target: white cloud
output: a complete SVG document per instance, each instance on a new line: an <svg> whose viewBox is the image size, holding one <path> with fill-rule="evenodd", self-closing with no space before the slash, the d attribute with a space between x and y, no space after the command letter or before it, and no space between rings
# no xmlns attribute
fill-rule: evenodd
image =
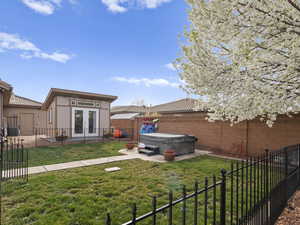
<svg viewBox="0 0 300 225"><path fill-rule="evenodd" d="M72 58L72 55L65 54L63 53L55 52L51 54L46 53L42 52L35 52L30 54L26 53L20 55L22 58L27 59L36 58L47 59L55 61L62 63L66 63L68 61Z"/></svg>
<svg viewBox="0 0 300 225"><path fill-rule="evenodd" d="M145 85L146 87L157 86L162 86L166 87L166 86L178 88L180 84L175 82L171 82L165 79L161 78L156 78L152 79L146 78L133 78L119 77L115 77L112 79L119 82L123 82L131 84L140 85Z"/></svg>
<svg viewBox="0 0 300 225"><path fill-rule="evenodd" d="M132 7L147 8L151 8L151 9L159 7L161 4L170 2L173 0L102 0L102 3L106 5L109 11L116 13L120 13L125 12L130 8Z"/></svg>
<svg viewBox="0 0 300 225"><path fill-rule="evenodd" d="M127 0L102 0L103 1L101 2L107 6L109 11L116 13L121 13L127 11L127 9L119 4L122 4L120 3L127 2Z"/></svg>
<svg viewBox="0 0 300 225"><path fill-rule="evenodd" d="M21 0L26 6L32 9L37 12L45 15L49 15L53 14L53 13L55 9L55 5L56 3L52 1L32 0Z"/></svg>
<svg viewBox="0 0 300 225"><path fill-rule="evenodd" d="M147 8L152 9L156 8L165 3L171 2L173 0L101 0L104 5L106 5L108 10L114 13L123 13L127 11L131 8ZM57 8L60 7L63 0L21 0L25 5L33 10L38 13L46 15L50 15L54 13ZM67 1L71 4L77 4L79 0L69 0Z"/></svg>
<svg viewBox="0 0 300 225"><path fill-rule="evenodd" d="M56 52L50 54L45 52L44 52L36 46L31 42L20 38L18 35L1 32L0 33L0 53L2 50L2 52L6 50L14 50L21 51L20 57L28 59L32 58L36 58L47 59L63 63L65 63L71 59L72 55Z"/></svg>
<svg viewBox="0 0 300 225"><path fill-rule="evenodd" d="M173 71L177 71L176 70L175 66L171 63L169 63L165 65L166 68Z"/></svg>
<svg viewBox="0 0 300 225"><path fill-rule="evenodd" d="M165 3L171 2L173 0L138 0L138 3L139 1L141 5L143 5L148 8L156 8L162 4Z"/></svg>
<svg viewBox="0 0 300 225"><path fill-rule="evenodd" d="M25 5L33 10L38 13L46 15L50 15L53 14L56 9L61 6L61 4L63 0L21 0ZM78 2L78 0L69 0L67 1L71 4L77 4Z"/></svg>

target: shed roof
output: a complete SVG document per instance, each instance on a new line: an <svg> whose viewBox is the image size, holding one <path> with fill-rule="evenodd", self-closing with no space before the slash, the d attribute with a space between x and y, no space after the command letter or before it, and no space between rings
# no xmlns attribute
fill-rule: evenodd
<svg viewBox="0 0 300 225"><path fill-rule="evenodd" d="M112 102L117 99L117 96L108 95L92 93L88 92L77 91L73 90L61 89L55 88L51 88L45 101L43 105L43 107L47 109L53 100L55 96L65 96L69 97L80 98L106 101L111 102Z"/></svg>
<svg viewBox="0 0 300 225"><path fill-rule="evenodd" d="M123 114L130 113L142 113L146 112L146 107L144 106L128 105L126 106L113 106L111 109L111 114L118 114L125 113Z"/></svg>
<svg viewBox="0 0 300 225"><path fill-rule="evenodd" d="M111 117L112 120L125 119L133 119L141 114L139 113L128 113L124 114L116 114L112 116Z"/></svg>

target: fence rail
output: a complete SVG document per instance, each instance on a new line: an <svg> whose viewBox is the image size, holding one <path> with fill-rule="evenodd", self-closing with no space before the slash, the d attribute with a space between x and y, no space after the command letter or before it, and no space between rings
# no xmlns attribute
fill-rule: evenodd
<svg viewBox="0 0 300 225"><path fill-rule="evenodd" d="M258 157L253 157L241 162L232 162L230 171L222 170L220 177L205 178L203 187L199 188L199 182L195 181L193 193L188 193L185 186L182 187L182 197L175 199L172 191L169 192L168 200L168 204L161 206L157 206L157 197L154 196L152 202L152 211L138 217L138 206L134 203L132 207L131 220L122 225L149 224L155 225L162 224L172 225L179 224L186 225L190 224L199 225L274 225L286 205L288 200L297 189L300 183L300 145L292 145L276 151L272 151L266 150L264 154ZM105 225L110 225L114 224L112 216L108 213L104 222ZM167 211L167 216L161 216L166 214Z"/></svg>

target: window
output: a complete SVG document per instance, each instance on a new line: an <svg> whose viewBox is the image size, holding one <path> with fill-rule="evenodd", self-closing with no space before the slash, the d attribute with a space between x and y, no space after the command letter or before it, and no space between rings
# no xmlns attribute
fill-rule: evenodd
<svg viewBox="0 0 300 225"><path fill-rule="evenodd" d="M85 106L94 107L95 106L94 102L88 102L78 101L77 104L79 106Z"/></svg>
<svg viewBox="0 0 300 225"><path fill-rule="evenodd" d="M88 124L89 122L89 133L96 133L96 111L89 111L89 117L88 122L89 120Z"/></svg>
<svg viewBox="0 0 300 225"><path fill-rule="evenodd" d="M48 119L49 123L52 123L52 108L50 108L48 114Z"/></svg>
<svg viewBox="0 0 300 225"><path fill-rule="evenodd" d="M98 136L99 134L99 109L86 108L72 107L72 135L73 137L94 136Z"/></svg>
<svg viewBox="0 0 300 225"><path fill-rule="evenodd" d="M84 126L83 128L84 124L84 111L82 110L75 110L75 134L82 134L83 132Z"/></svg>

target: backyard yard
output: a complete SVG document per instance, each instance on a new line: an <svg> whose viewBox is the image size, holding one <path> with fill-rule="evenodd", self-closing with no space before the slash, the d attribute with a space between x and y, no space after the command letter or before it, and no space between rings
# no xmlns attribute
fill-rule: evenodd
<svg viewBox="0 0 300 225"><path fill-rule="evenodd" d="M32 148L28 148L29 154L29 166L34 166L47 165L75 161L79 160L90 159L121 155L118 151L124 147L126 143L122 142L115 141L113 142L105 142L85 144L73 144L57 146L41 147Z"/></svg>
<svg viewBox="0 0 300 225"><path fill-rule="evenodd" d="M170 163L157 163L139 160L130 160L101 165L54 172L31 176L28 183L19 186L12 183L6 185L2 204L4 209L3 216L4 224L11 225L23 225L27 224L42 225L93 225L104 224L106 212L111 212L113 224L117 225L130 220L131 206L135 201L138 206L138 216L151 210L151 200L154 195L158 197L158 205L166 204L168 200L168 190L174 190L174 197L179 197L183 183L187 186L188 193L192 191L196 179L203 188L205 176L211 177L213 174L220 175L220 168L230 169L230 161L204 156L192 159ZM82 149L75 146L66 146L63 152L54 157L51 148L45 148L44 156L39 158L39 162L31 163L33 165L62 162L69 157L76 160L86 157L92 158L116 154L122 143L105 144L112 147L105 152L99 153L94 149L101 148L104 144L88 145L92 153L84 155L87 151L81 151L81 153L72 153L73 151ZM174 224L181 224L180 215L180 207L176 207L178 211L174 210ZM106 167L120 166L120 171L110 173L103 171ZM167 219L167 213L160 215L162 220ZM37 154L42 150L31 150L31 154ZM140 224L150 224L150 220Z"/></svg>

